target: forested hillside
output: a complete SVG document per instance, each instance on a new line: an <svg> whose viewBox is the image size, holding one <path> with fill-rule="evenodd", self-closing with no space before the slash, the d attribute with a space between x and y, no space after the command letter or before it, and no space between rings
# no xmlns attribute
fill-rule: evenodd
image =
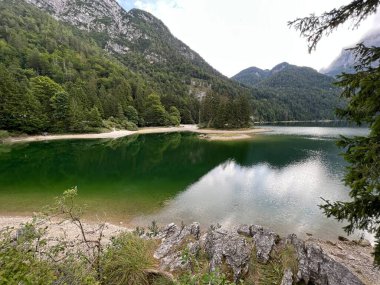
<svg viewBox="0 0 380 285"><path fill-rule="evenodd" d="M0 129L16 132L32 133L51 132L57 133L98 131L103 128L122 128L135 129L139 126L177 125L181 123L196 123L203 127L236 128L249 126L251 121L334 119L334 108L339 105L337 94L339 90L332 86L333 79L308 68L302 68L283 63L270 70L251 68L242 72L230 80L211 67L199 55L173 36L161 21L145 11L136 9L126 12L113 0L100 1L38 0L0 0Z"/></svg>
<svg viewBox="0 0 380 285"><path fill-rule="evenodd" d="M274 121L281 120L306 120L335 119L334 111L342 102L339 97L339 89L333 85L334 81L333 78L322 74L311 68L305 67L300 67L286 63L282 63L269 70L264 70L254 67L244 70L231 78L253 88L252 95L253 112L256 120Z"/></svg>
<svg viewBox="0 0 380 285"><path fill-rule="evenodd" d="M189 77L190 83L180 78L172 78L168 71L152 68L152 74L131 68L125 63L127 59L137 65L139 61L136 57L123 54L124 60L114 57L102 49L93 34L59 22L44 12L21 0L0 0L0 79L0 129L30 133L46 132L76 132L91 131L103 127L126 127L132 129L137 126L164 125L176 125L181 121L187 123L194 123L198 121L200 110L200 100L191 93L187 84L196 85ZM209 90L203 91L205 96L208 91L220 99L220 104L239 106L238 98L249 103L240 91L245 89L230 84L219 75L215 75L228 83L218 85L218 80L206 81ZM243 119L242 126L248 124L249 114ZM174 66L172 71L174 75L180 66ZM215 118L211 118L207 125L212 126ZM188 70L188 66L182 66L183 70ZM145 66L145 61L141 60L141 65ZM212 93L212 89L220 90ZM209 84L215 87L210 89Z"/></svg>
<svg viewBox="0 0 380 285"><path fill-rule="evenodd" d="M60 20L83 30L87 30L96 43L111 54L131 70L141 75L160 96L163 103L166 107L174 105L180 110L182 123L198 123L199 117L199 105L207 94L218 97L219 104L213 107L220 110L226 109L225 104L238 106L239 102L234 103L235 99L241 96L245 97L249 95L250 91L224 76L214 69L194 51L185 44L173 36L164 23L149 13L138 9L133 9L127 12L114 0L83 0L79 1L61 0L26 0ZM208 121L204 121L204 126L217 127L213 122L223 120L228 114L216 112ZM246 126L249 120L249 116L245 116L244 125L235 123L234 127ZM231 123L226 122L227 126L232 127ZM235 121L231 117L229 121Z"/></svg>

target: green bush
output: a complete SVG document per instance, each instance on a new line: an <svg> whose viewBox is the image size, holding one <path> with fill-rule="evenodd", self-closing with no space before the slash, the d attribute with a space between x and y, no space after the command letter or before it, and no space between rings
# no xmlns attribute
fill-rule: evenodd
<svg viewBox="0 0 380 285"><path fill-rule="evenodd" d="M126 129L130 131L137 131L138 129L137 125L135 123L128 121L127 121L125 125L125 129Z"/></svg>
<svg viewBox="0 0 380 285"><path fill-rule="evenodd" d="M2 130L0 130L0 140L4 139L9 137L9 135L8 131Z"/></svg>
<svg viewBox="0 0 380 285"><path fill-rule="evenodd" d="M32 225L27 225L18 231L23 234L16 238L14 235L14 230L10 228L0 231L0 285L27 284L34 284L39 285L52 284L56 278L54 270L52 265L46 261L39 259L36 254L34 248L45 241L40 239L39 233L33 230Z"/></svg>
<svg viewBox="0 0 380 285"><path fill-rule="evenodd" d="M53 285L64 285L68 284L73 285L98 285L101 283L96 279L98 279L97 272L87 264L85 260L78 258L71 257L62 262L56 264L59 275L55 281Z"/></svg>

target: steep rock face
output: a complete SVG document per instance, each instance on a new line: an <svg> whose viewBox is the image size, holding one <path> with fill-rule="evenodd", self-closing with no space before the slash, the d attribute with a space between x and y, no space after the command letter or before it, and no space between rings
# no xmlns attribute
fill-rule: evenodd
<svg viewBox="0 0 380 285"><path fill-rule="evenodd" d="M354 72L354 66L356 62L356 58L352 50L343 49L338 57L326 68L321 70L322 73L332 76L336 76L342 73L350 73ZM367 46L380 46L380 29L375 31L374 31L369 34L359 41L360 42Z"/></svg>
<svg viewBox="0 0 380 285"><path fill-rule="evenodd" d="M124 54L128 52L133 51L143 54L146 60L151 63L164 62L174 55L181 56L185 59L197 64L207 67L212 70L197 53L193 51L186 45L174 37L166 26L158 19L149 13L138 9L133 9L127 12L114 0L25 0L28 2L46 11L58 19L86 31L98 33L98 37L103 41L103 47L108 50L120 54Z"/></svg>
<svg viewBox="0 0 380 285"><path fill-rule="evenodd" d="M25 0L28 2L50 13L56 18L88 31L93 30L100 32L106 32L114 36L125 33L128 29L128 21L123 21L127 14L115 1L111 0L98 1L84 0L79 1L67 0Z"/></svg>

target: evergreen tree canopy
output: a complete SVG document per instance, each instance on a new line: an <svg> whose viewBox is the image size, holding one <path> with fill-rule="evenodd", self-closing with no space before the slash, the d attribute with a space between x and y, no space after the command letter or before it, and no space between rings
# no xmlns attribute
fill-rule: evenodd
<svg viewBox="0 0 380 285"><path fill-rule="evenodd" d="M376 242L374 255L376 264L380 267L380 65L380 47L373 46L369 47L360 44L353 48L356 56L355 74L342 74L337 84L343 88L342 96L348 100L348 104L346 108L336 111L342 117L358 124L367 123L371 131L367 137L343 138L337 144L345 149L344 157L349 163L344 181L351 189L350 193L351 201L345 202L334 202L326 201L321 207L328 217L332 216L341 221L348 221L348 225L343 229L350 234L356 229L364 230L375 234ZM309 44L309 51L315 48L322 36L329 33L348 20L352 20L356 26L369 15L375 13L380 4L380 0L355 0L345 6L325 13L318 17L314 15L288 23L298 29L307 40Z"/></svg>

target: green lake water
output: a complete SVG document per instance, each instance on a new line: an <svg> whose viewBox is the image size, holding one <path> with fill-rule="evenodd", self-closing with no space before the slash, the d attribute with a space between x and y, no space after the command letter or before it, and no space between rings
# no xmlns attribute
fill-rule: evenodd
<svg viewBox="0 0 380 285"><path fill-rule="evenodd" d="M340 151L335 145L335 140L340 133L349 136L366 134L367 129L332 127L288 127L268 126L274 130L269 134L255 136L252 140L223 142L212 142L200 139L195 134L178 133L139 135L112 140L71 140L0 145L0 215L28 215L53 201L53 198L72 186L77 186L81 201L87 205L87 218L94 220L99 219L111 222L138 225L147 225L154 219L160 224L198 221L205 227L216 222L226 225L233 225L241 223L258 224L268 227L282 234L294 232L301 235L307 232L322 238L333 238L342 233L341 224L325 217L318 207L322 197L332 200L348 200L348 190L341 181L345 163L339 155Z"/></svg>

